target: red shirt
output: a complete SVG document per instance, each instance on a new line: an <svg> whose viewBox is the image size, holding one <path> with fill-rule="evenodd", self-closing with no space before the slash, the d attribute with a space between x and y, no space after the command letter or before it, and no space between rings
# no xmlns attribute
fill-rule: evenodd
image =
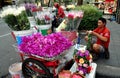
<svg viewBox="0 0 120 78"><path fill-rule="evenodd" d="M65 16L64 10L60 7L58 9L58 16L62 18L66 17Z"/></svg>
<svg viewBox="0 0 120 78"><path fill-rule="evenodd" d="M108 39L107 42L105 42L101 40L98 38L97 37L97 42L96 43L101 45L105 47L106 48L110 47L109 46L110 38L110 32L108 28L106 27L104 27L101 31L101 28L97 28L94 30L93 31L107 38Z"/></svg>

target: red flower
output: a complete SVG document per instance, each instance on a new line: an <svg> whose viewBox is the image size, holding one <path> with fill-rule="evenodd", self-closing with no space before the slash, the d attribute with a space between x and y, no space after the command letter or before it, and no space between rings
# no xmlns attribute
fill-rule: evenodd
<svg viewBox="0 0 120 78"><path fill-rule="evenodd" d="M86 56L86 59L89 60L91 59L90 56Z"/></svg>
<svg viewBox="0 0 120 78"><path fill-rule="evenodd" d="M50 17L46 15L45 16L45 20L50 20Z"/></svg>
<svg viewBox="0 0 120 78"><path fill-rule="evenodd" d="M74 17L74 15L70 14L68 15L68 19L73 19Z"/></svg>
<svg viewBox="0 0 120 78"><path fill-rule="evenodd" d="M87 74L88 72L89 74L92 69L92 67L90 66L88 66L87 70Z"/></svg>
<svg viewBox="0 0 120 78"><path fill-rule="evenodd" d="M75 59L77 63L79 63L79 59Z"/></svg>

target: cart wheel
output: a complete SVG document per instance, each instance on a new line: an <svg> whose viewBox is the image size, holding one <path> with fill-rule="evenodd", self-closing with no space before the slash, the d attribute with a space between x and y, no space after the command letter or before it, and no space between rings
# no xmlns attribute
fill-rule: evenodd
<svg viewBox="0 0 120 78"><path fill-rule="evenodd" d="M22 67L23 76L26 78L53 78L52 74L50 73L49 69L46 68L43 63L40 62L40 61L29 58L27 59L23 62Z"/></svg>

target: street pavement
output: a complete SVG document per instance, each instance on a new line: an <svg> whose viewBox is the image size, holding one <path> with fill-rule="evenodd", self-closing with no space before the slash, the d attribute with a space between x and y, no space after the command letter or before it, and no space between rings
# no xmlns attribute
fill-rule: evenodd
<svg viewBox="0 0 120 78"><path fill-rule="evenodd" d="M11 31L7 25L7 23L6 25L4 21L0 19L0 78L3 78L1 77L9 73L8 70L10 65L16 62L19 62L20 60L20 58L18 54L15 50L13 46L12 46L15 42L12 38L10 33Z"/></svg>
<svg viewBox="0 0 120 78"><path fill-rule="evenodd" d="M9 71L8 70L10 65L12 64L20 61L20 57L18 53L15 50L13 46L12 46L15 42L12 38L10 33L11 31L7 25L8 24L5 24L3 20L0 20L0 78L11 78L9 77L11 76L7 77L8 76L5 77L5 75L8 75ZM105 67L105 65L114 67L118 67L119 69L120 65L120 59L119 61L120 57L120 24L117 24L114 20L113 22L107 21L107 27L110 29L111 33L111 40L109 48L110 54L110 59L106 60L107 59L100 59L94 62L98 63L96 64L98 65L97 72L99 72L99 65L104 65ZM107 69L103 69L103 73L105 70ZM108 78L110 77L105 77ZM120 78L120 77L116 77L119 78Z"/></svg>

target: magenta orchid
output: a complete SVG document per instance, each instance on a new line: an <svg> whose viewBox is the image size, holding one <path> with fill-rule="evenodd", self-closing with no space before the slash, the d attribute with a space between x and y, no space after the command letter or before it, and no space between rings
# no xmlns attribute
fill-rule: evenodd
<svg viewBox="0 0 120 78"><path fill-rule="evenodd" d="M19 46L19 48L23 53L37 55L42 57L46 57L51 58L60 54L63 52L65 51L63 50L69 49L72 45L72 43L67 39L63 36L62 35L61 33L56 33L50 34L46 36L41 35L43 34L37 33L35 34L34 34L30 36L26 36L22 37L22 42Z"/></svg>

